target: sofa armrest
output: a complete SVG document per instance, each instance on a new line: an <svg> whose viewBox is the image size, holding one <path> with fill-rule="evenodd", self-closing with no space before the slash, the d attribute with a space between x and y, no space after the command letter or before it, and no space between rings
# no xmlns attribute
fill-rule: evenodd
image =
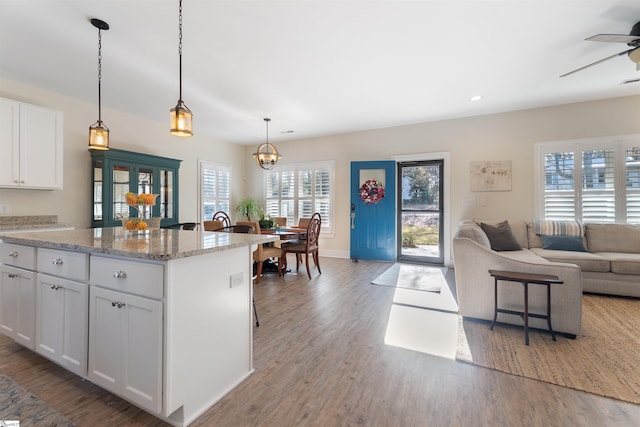
<svg viewBox="0 0 640 427"><path fill-rule="evenodd" d="M551 311L552 325L555 331L579 335L581 323L582 293L581 272L579 267L573 264L550 262L532 253L526 260L509 258L508 253L497 252L487 248L468 238L456 237L453 241L454 266L458 304L462 316L488 320L492 320L494 313L494 280L488 273L489 269L556 275L565 283L551 286ZM499 287L499 298L501 307L521 308L524 304L522 285L516 283L512 284ZM529 306L531 312L546 313L546 288L532 284L529 288ZM497 321L501 322L522 325L522 320L519 316L500 314ZM546 322L542 319L530 319L531 326L542 329L547 329Z"/></svg>

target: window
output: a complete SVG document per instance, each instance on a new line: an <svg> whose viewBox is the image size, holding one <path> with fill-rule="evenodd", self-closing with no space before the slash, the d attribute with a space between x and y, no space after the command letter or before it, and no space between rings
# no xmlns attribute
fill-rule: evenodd
<svg viewBox="0 0 640 427"><path fill-rule="evenodd" d="M210 220L215 212L219 211L223 211L229 214L230 204L230 194L231 168L230 166L204 161L199 161L200 177L200 209L201 221Z"/></svg>
<svg viewBox="0 0 640 427"><path fill-rule="evenodd" d="M324 162L280 165L277 171L265 171L265 195L266 213L273 217L286 217L289 225L298 224L299 218L310 217L315 212L321 213L322 221L321 232L326 235L334 235L334 218L335 162L331 161Z"/></svg>
<svg viewBox="0 0 640 427"><path fill-rule="evenodd" d="M536 182L538 189L536 216L548 219L576 219L584 222L625 223L633 223L640 224L640 135L625 137L560 143L538 144L536 148L537 155Z"/></svg>

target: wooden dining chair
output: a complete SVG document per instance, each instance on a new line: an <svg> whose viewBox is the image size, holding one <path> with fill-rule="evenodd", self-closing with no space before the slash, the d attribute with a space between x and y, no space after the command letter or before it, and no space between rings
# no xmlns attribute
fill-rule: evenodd
<svg viewBox="0 0 640 427"><path fill-rule="evenodd" d="M306 238L305 240L297 240L285 242L280 246L283 252L285 271L287 267L287 259L286 255L289 253L294 253L296 258L296 270L298 270L302 255L304 254L307 271L310 280L311 278L309 259L309 254L311 254L320 274L321 274L318 252L318 244L321 226L321 217L319 213L314 213L310 219L307 227Z"/></svg>
<svg viewBox="0 0 640 427"><path fill-rule="evenodd" d="M226 226L225 225L223 221L217 220L211 220L209 221L205 221L203 222L203 226L205 231L214 231L222 228Z"/></svg>
<svg viewBox="0 0 640 427"><path fill-rule="evenodd" d="M257 264L256 278L255 283L258 284L262 274L264 260L265 261L272 258L277 258L278 268L278 274L282 277L283 257L283 252L280 247L274 246L265 246L262 244L258 244L258 248L253 253L253 259ZM238 221L236 225L248 225L253 226L257 234L260 234L260 226L258 221Z"/></svg>
<svg viewBox="0 0 640 427"><path fill-rule="evenodd" d="M303 228L307 228L311 219L311 217L301 217L303 218L299 218L298 227Z"/></svg>
<svg viewBox="0 0 640 427"><path fill-rule="evenodd" d="M221 221L225 227L230 226L231 224L230 218L226 212L222 211L218 211L213 214L212 219L214 221Z"/></svg>
<svg viewBox="0 0 640 427"><path fill-rule="evenodd" d="M276 224L279 228L283 228L286 227L287 223L287 218L285 217L275 217L274 219L276 223Z"/></svg>

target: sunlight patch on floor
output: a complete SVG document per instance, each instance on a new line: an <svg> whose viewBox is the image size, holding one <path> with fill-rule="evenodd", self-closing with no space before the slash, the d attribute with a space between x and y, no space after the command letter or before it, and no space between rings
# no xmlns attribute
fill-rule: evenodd
<svg viewBox="0 0 640 427"><path fill-rule="evenodd" d="M391 309L385 337L385 344L446 358L455 359L456 354L458 329L458 314L394 304Z"/></svg>

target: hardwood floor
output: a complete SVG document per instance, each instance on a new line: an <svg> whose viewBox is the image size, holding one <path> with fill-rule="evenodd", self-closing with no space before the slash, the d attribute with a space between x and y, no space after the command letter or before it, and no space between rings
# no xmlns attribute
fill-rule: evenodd
<svg viewBox="0 0 640 427"><path fill-rule="evenodd" d="M370 281L389 267L388 263L321 258L322 276L313 269L311 281L302 265L299 274L287 274L283 279L274 274L265 275L254 291L261 326L254 329L254 374L194 422L191 426L332 426L336 425L403 426L627 426L640 424L640 406L630 404L466 364L385 344L385 337L395 288L371 285ZM161 421L1 336L0 341L0 369L79 426L146 426L165 425ZM418 329L435 326L415 324L409 327Z"/></svg>

